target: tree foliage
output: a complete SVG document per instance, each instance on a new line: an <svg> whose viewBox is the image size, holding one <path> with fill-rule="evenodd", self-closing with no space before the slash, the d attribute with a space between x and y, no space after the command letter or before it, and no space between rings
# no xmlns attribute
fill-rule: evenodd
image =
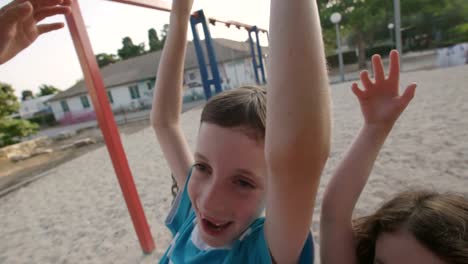
<svg viewBox="0 0 468 264"><path fill-rule="evenodd" d="M12 144L18 142L20 138L36 133L38 126L32 123L25 120L16 120L9 117L12 114L17 112L19 108L18 98L15 96L13 88L8 84L0 82L0 147Z"/></svg>
<svg viewBox="0 0 468 264"><path fill-rule="evenodd" d="M164 24L162 29L161 32L161 38L162 48L164 45L168 34L169 28L169 24Z"/></svg>
<svg viewBox="0 0 468 264"><path fill-rule="evenodd" d="M54 94L55 94L62 91L56 87L52 85L50 85L42 84L39 88L39 93L37 95L38 97L43 96Z"/></svg>
<svg viewBox="0 0 468 264"><path fill-rule="evenodd" d="M321 15L321 19L327 51L336 50L336 39L335 26L330 22L330 17L333 12L338 12L342 15L341 32L344 40L359 50L359 64L361 68L365 67L366 49L380 43L390 40L390 33L387 27L389 23L394 23L394 12L393 1L369 0L318 0ZM427 39L426 48L446 43L454 44L468 40L467 30L468 18L468 5L465 0L400 0L401 14L401 26L404 40L421 39ZM411 41L405 41L407 48L411 48Z"/></svg>
<svg viewBox="0 0 468 264"><path fill-rule="evenodd" d="M21 101L23 101L34 98L33 92L30 90L23 90L22 93L21 97Z"/></svg>
<svg viewBox="0 0 468 264"><path fill-rule="evenodd" d="M11 145L19 142L22 137L25 137L36 133L38 129L38 125L29 121L20 119L11 119L7 117L3 117L5 118L0 118L0 147Z"/></svg>
<svg viewBox="0 0 468 264"><path fill-rule="evenodd" d="M149 51L150 52L152 52L157 51L162 49L163 45L162 41L160 40L156 31L154 28L152 28L148 30Z"/></svg>
<svg viewBox="0 0 468 264"><path fill-rule="evenodd" d="M117 56L113 54L101 53L96 55L96 58L99 68L101 68L110 64L112 64L118 61L119 60Z"/></svg>
<svg viewBox="0 0 468 264"><path fill-rule="evenodd" d="M130 37L127 37L123 38L122 43L123 47L122 48L118 50L118 54L121 59L123 60L127 59L141 55L145 53L145 48L144 43L142 43L138 45L134 45L132 40Z"/></svg>
<svg viewBox="0 0 468 264"><path fill-rule="evenodd" d="M338 12L343 16L340 24L343 28L342 34L346 36L352 46L356 47L359 51L359 58L358 62L360 68L365 68L366 53L365 51L368 43L372 42L377 31L387 26L391 14L389 14L388 10L393 8L392 1L366 0L361 1L345 0L320 0L319 4L321 11L321 22L325 32L325 30L334 32L335 28L334 24L330 20L331 13ZM329 43L336 43L336 40L330 40ZM331 34L324 33L324 35L331 35L335 36L335 33Z"/></svg>
<svg viewBox="0 0 468 264"><path fill-rule="evenodd" d="M20 106L17 98L11 85L4 83L0 83L0 118L11 115L12 114L17 112Z"/></svg>

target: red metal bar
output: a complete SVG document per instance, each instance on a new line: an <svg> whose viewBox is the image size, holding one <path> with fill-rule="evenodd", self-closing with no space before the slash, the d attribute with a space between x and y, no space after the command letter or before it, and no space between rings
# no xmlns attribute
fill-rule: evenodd
<svg viewBox="0 0 468 264"><path fill-rule="evenodd" d="M171 5L170 3L166 1L156 0L108 0L110 1L133 5L148 8L169 12L171 11Z"/></svg>
<svg viewBox="0 0 468 264"><path fill-rule="evenodd" d="M120 136L108 101L106 92L102 77L97 64L79 7L78 0L72 1L72 13L66 16L66 20L75 46L84 75L86 83L96 114L97 119L100 127L117 176L135 229L141 246L144 253L150 253L154 250L155 246L144 211L139 198L128 163L120 138Z"/></svg>
<svg viewBox="0 0 468 264"><path fill-rule="evenodd" d="M109 0L109 1L138 6L148 8L169 12L171 11L171 4L166 1L162 0ZM230 21L225 21L220 19L214 18L208 18L208 20L211 24L220 23L224 24L228 27L232 26L231 25L235 26L240 29L241 28L245 28L246 30L250 30L253 26L239 22L228 20ZM258 28L258 31L267 33L267 30L265 29Z"/></svg>

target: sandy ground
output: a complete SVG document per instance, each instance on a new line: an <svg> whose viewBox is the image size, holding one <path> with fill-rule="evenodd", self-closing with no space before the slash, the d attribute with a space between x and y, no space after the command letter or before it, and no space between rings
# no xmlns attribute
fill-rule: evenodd
<svg viewBox="0 0 468 264"><path fill-rule="evenodd" d="M0 198L0 263L155 263L164 251L171 238L163 223L171 202L170 188L171 182L170 175L152 130L148 128L131 135L122 135L124 146L157 247L156 251L150 255L142 254L106 149L102 147L56 168L47 176L5 196ZM403 85L415 80L419 85L415 99L400 119L380 155L370 180L359 202L356 213L360 215L369 213L397 192L417 187L422 187L444 191L461 192L468 196L468 90L468 66L447 69L406 73L402 77ZM334 124L332 152L321 182L312 228L313 232L317 236L321 197L332 172L362 124L359 107L349 88L350 82L333 86L333 108ZM192 147L197 133L200 108L183 114L183 128Z"/></svg>
<svg viewBox="0 0 468 264"><path fill-rule="evenodd" d="M14 162L5 158L0 158L0 197L8 189L13 186L29 180L37 175L50 170L64 163L74 159L100 147L105 146L101 131L96 125L91 127L86 127L76 130L77 133L69 138L60 140L52 140L50 144L44 147L53 150L53 153L39 155L19 162ZM120 133L128 135L139 131L150 126L149 120L145 119L119 125L118 128ZM84 139L92 139L97 143L74 148L62 149L62 147ZM72 127L61 127L56 129L60 129L70 131Z"/></svg>

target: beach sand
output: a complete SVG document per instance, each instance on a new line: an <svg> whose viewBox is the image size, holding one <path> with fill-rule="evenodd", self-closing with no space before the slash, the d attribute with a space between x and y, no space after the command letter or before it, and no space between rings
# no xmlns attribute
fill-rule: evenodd
<svg viewBox="0 0 468 264"><path fill-rule="evenodd" d="M56 168L48 175L18 190L0 198L0 263L156 263L172 239L163 223L172 199L170 192L171 182L170 173L151 127L131 135L122 135L123 143L157 248L151 255L144 255L141 250L106 148L100 148ZM454 68L406 73L402 75L402 86L414 81L419 84L415 98L396 125L379 156L369 181L355 211L356 215L363 215L373 212L384 201L390 198L398 192L415 188L427 188L440 191L460 192L468 196L468 65ZM333 136L332 151L321 181L312 227L318 248L320 208L323 192L331 174L362 125L362 119L358 103L350 89L350 82L332 86L333 108ZM192 148L196 138L201 108L186 112L182 117L183 129Z"/></svg>

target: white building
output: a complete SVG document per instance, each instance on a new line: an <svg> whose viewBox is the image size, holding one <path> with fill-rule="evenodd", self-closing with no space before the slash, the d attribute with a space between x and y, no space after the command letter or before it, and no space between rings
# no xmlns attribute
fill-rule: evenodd
<svg viewBox="0 0 468 264"><path fill-rule="evenodd" d="M47 101L53 97L55 96L53 95L45 95L47 96L43 96L35 98L27 99L23 101L20 102L19 114L22 119L27 119L32 117L37 113L46 112L50 111L50 109L46 102Z"/></svg>
<svg viewBox="0 0 468 264"><path fill-rule="evenodd" d="M102 78L106 87L109 101L114 112L142 109L151 107L155 77L162 51L158 51L109 65L101 69ZM223 39L214 39L213 43L220 73L223 89L229 89L256 83L253 69L249 43L245 42L239 42ZM71 123L90 120L96 118L84 80L83 79L70 88L56 95L48 101L56 119L62 123ZM189 42L187 49L185 63L184 82L185 94L184 99L190 100L194 98L204 97L201 78L193 43ZM263 48L263 54L267 54L267 48Z"/></svg>

